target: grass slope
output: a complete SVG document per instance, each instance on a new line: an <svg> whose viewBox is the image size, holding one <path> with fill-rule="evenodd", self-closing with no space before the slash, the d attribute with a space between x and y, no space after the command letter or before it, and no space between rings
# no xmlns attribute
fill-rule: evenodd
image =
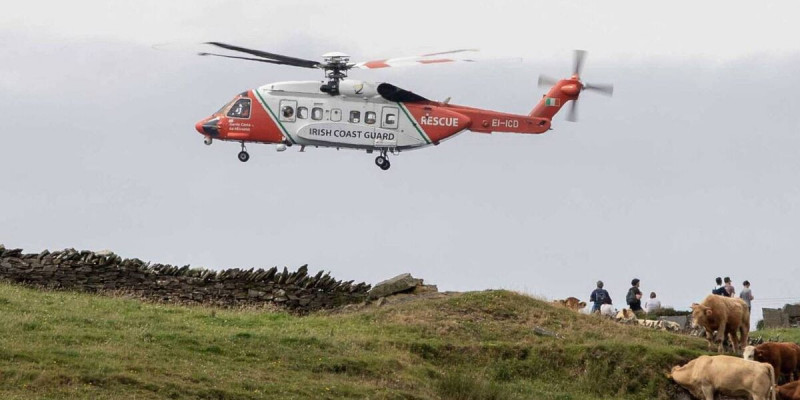
<svg viewBox="0 0 800 400"><path fill-rule="evenodd" d="M598 317L580 315L535 299L506 291L471 292L440 299L411 302L349 312L319 314L301 317L282 312L254 309L238 310L149 304L134 300L64 292L46 292L0 283L0 398L183 399L343 398L364 399L639 399L668 398L673 387L663 375L671 366L701 354L705 346L704 340L616 324ZM535 325L563 334L563 339L538 336L531 330Z"/></svg>

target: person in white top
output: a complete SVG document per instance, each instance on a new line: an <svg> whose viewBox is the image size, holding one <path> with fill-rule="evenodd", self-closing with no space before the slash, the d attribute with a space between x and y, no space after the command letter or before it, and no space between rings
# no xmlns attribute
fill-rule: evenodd
<svg viewBox="0 0 800 400"><path fill-rule="evenodd" d="M646 303L644 307L644 309L647 313L651 313L656 311L660 309L661 305L660 300L656 299L656 295L655 291L650 293L650 298Z"/></svg>

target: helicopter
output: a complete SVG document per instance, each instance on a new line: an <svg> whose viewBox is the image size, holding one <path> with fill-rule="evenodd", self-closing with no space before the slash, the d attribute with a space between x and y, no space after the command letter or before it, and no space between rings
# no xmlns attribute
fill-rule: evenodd
<svg viewBox="0 0 800 400"><path fill-rule="evenodd" d="M320 62L217 42L207 42L203 44L233 52L237 55L203 52L197 55L219 57L324 70L325 81L292 81L271 83L240 93L213 114L196 123L195 128L204 138L204 143L210 146L214 140L240 142L241 148L237 159L246 163L250 158L245 143L274 144L278 152L286 151L288 147L299 146L302 152L307 146L362 150L369 154L378 153L374 163L384 171L392 166L388 157L404 151L438 145L464 131L481 133L504 132L524 134L541 134L551 129L552 118L567 102L571 102L566 120L577 121L576 106L581 91L588 90L611 96L614 85L583 83L580 76L587 53L582 50L575 50L572 75L561 80L543 76L539 77L538 86L551 86L527 116L451 104L449 100L435 101L385 82L379 83L348 79L350 69L373 69L412 65L426 65L472 60L459 58L460 54L475 50L463 49L406 57L354 63L347 54L339 52L325 53Z"/></svg>

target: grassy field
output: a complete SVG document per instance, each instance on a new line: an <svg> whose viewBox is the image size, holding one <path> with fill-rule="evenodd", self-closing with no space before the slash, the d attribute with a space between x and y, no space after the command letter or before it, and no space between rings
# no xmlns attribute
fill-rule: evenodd
<svg viewBox="0 0 800 400"><path fill-rule="evenodd" d="M751 338L762 336L765 341L772 339L773 340L779 340L783 342L794 342L800 344L800 329L796 328L781 328L779 329L767 329L751 332L750 335Z"/></svg>
<svg viewBox="0 0 800 400"><path fill-rule="evenodd" d="M267 309L228 310L208 307L186 307L144 303L137 300L63 292L48 292L0 283L0 398L183 399L341 399L641 399L668 398L674 387L663 375L671 366L703 353L704 340L613 323L599 317L581 315L536 299L506 291L471 292L448 297L352 311L299 316ZM535 326L559 333L561 338L536 335Z"/></svg>

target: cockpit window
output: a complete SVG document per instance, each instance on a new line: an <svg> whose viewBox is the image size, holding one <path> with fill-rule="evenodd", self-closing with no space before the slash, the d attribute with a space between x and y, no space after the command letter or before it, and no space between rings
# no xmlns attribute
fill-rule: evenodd
<svg viewBox="0 0 800 400"><path fill-rule="evenodd" d="M246 98L242 98L237 100L228 112L227 115L228 117L239 118L243 118L245 119L250 117L251 105L251 100Z"/></svg>

